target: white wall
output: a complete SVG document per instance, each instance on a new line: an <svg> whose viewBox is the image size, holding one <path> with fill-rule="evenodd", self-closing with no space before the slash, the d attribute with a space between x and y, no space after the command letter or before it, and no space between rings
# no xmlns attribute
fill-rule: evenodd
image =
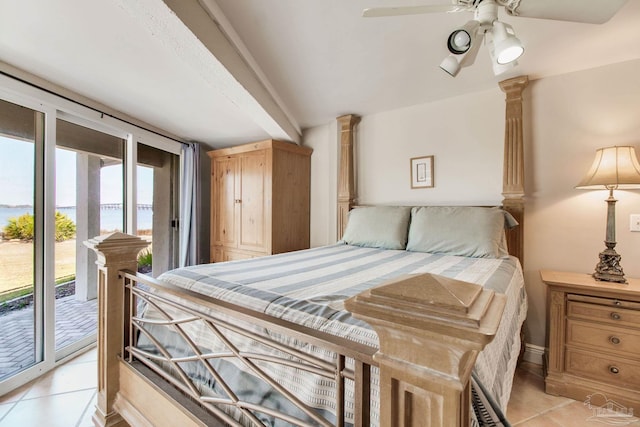
<svg viewBox="0 0 640 427"><path fill-rule="evenodd" d="M531 303L526 326L527 341L536 345L545 346L545 288L539 277L539 269L553 269L591 273L604 244L607 191L581 191L573 188L590 166L597 148L612 145L635 145L640 155L640 86L635 82L640 69L640 60L610 66L533 81L524 93L526 186L527 198L525 234L525 279ZM361 203L391 204L497 204L501 202L505 106L504 95L496 85L496 89L451 99L363 117L357 134L357 185ZM337 153L337 133L335 123L308 130L304 136L304 143L315 149L312 159L312 247L335 241ZM640 277L640 233L629 233L629 213L640 213L640 191L618 191L617 217L618 221L617 246L627 276ZM424 155L435 155L435 189L410 189L409 158Z"/></svg>
<svg viewBox="0 0 640 427"><path fill-rule="evenodd" d="M311 159L311 201L310 205L311 217L310 242L311 248L330 244L336 242L337 216L337 170L338 148L339 143L337 122L333 122L327 125L310 129L303 132L304 145L313 148Z"/></svg>
<svg viewBox="0 0 640 427"><path fill-rule="evenodd" d="M504 139L504 94L497 89L462 98L454 98L434 104L426 104L364 117L357 128L355 140L358 202L364 204L497 204L501 203L502 167L502 154ZM314 149L312 157L311 211L311 246L327 245L336 241L337 177L339 138L336 121L326 125L306 130L303 135L304 144ZM410 189L410 158L434 154L434 188Z"/></svg>
<svg viewBox="0 0 640 427"><path fill-rule="evenodd" d="M531 142L527 151L527 177L526 192L528 196L525 233L525 278L531 302L527 323L528 341L538 345L544 345L545 329L545 287L539 278L538 269L552 269L592 273L598 261L598 253L604 249L607 191L589 191L573 189L591 166L597 148L615 145L633 145L640 156L640 85L636 82L640 70L640 59L605 67L534 81L527 92L527 128L525 140ZM622 265L628 277L640 277L640 233L629 231L629 214L640 213L640 191L616 191L617 243L616 249L622 256Z"/></svg>
<svg viewBox="0 0 640 427"><path fill-rule="evenodd" d="M454 98L434 104L426 104L364 117L360 123L356 159L358 165L357 184L360 203L365 204L495 204L501 202L502 169L502 153L504 141L504 94L498 89L462 98ZM411 189L410 158L434 154L434 188Z"/></svg>
<svg viewBox="0 0 640 427"><path fill-rule="evenodd" d="M357 128L355 140L358 204L476 204L497 204L501 203L502 167L502 153L504 141L504 94L498 88L471 96L454 98L437 103L420 105L363 117ZM303 135L304 144L313 148L312 164L311 231L311 246L318 246L336 242L336 224L337 174L339 147L339 137L336 122L306 130ZM434 188L411 189L410 158L434 154Z"/></svg>

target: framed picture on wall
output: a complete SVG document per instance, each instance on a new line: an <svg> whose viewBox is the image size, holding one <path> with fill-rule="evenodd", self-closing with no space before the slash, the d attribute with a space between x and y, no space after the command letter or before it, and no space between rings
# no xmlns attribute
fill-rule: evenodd
<svg viewBox="0 0 640 427"><path fill-rule="evenodd" d="M434 155L410 158L411 174L411 189L420 188L430 188L434 187Z"/></svg>

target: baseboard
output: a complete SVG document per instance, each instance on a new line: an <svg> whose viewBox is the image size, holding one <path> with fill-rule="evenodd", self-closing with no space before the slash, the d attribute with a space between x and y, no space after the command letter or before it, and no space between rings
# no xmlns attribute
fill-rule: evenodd
<svg viewBox="0 0 640 427"><path fill-rule="evenodd" d="M524 343L525 347L523 358L526 362L534 363L539 365L543 365L543 361L545 352L545 347L543 347L528 343Z"/></svg>

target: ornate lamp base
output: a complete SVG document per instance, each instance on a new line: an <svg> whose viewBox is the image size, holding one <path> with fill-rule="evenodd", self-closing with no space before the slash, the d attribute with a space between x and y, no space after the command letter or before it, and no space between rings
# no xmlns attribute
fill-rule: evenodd
<svg viewBox="0 0 640 427"><path fill-rule="evenodd" d="M627 283L626 279L625 279L623 270L620 264L621 257L612 247L608 247L598 255L600 260L596 267L593 277L597 280L604 281L622 283Z"/></svg>

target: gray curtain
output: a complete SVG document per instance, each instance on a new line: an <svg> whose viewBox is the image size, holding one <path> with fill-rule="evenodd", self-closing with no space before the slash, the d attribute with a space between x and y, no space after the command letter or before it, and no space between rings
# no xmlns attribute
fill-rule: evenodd
<svg viewBox="0 0 640 427"><path fill-rule="evenodd" d="M197 219L197 198L199 182L200 169L199 162L200 152L198 144L194 143L183 144L180 163L180 202L179 267L183 267L196 264L198 259L198 245L197 238L198 234Z"/></svg>

